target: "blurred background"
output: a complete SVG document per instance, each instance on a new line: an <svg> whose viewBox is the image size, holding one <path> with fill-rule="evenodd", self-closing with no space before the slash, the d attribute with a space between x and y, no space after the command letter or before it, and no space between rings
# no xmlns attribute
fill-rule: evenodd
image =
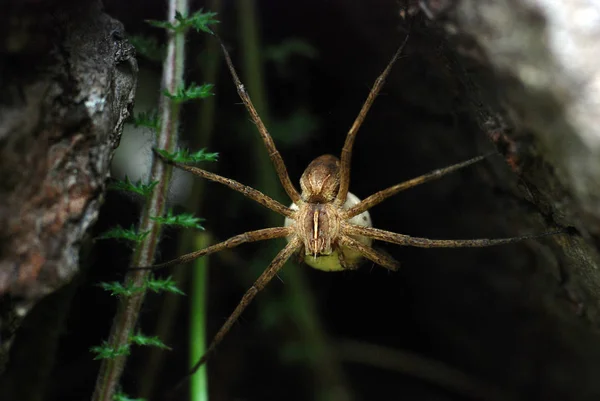
<svg viewBox="0 0 600 401"><path fill-rule="evenodd" d="M582 377L558 375L560 384L551 385L557 376L546 375L547 366L577 366L579 352L562 348L564 336L577 337L581 344L594 341L575 321L560 326L546 306L547 284L560 281L560 264L543 251L551 238L486 249L411 249L385 244L375 244L401 262L402 269L394 274L367 261L357 272L326 273L289 261L282 274L257 296L208 363L211 400L373 400L564 399ZM219 12L217 30L231 52L234 63L284 159L294 184L312 159L326 153L339 154L347 132L375 80L412 27L409 42L358 134L352 161L351 191L361 198L410 178L496 149L488 132L483 132L472 116L463 74L484 79L491 73L471 60L461 59L421 13L406 18L405 2L394 0L348 1L339 0L291 2L262 0L194 2L192 8ZM519 179L499 154L474 166L399 194L370 211L375 227L411 235L444 239L508 237L548 230L545 217L523 199ZM219 161L200 166L255 188L288 205L257 131L240 101L215 41L205 34L189 34L186 82L215 83L214 98L185 105L182 116L181 145L219 153ZM78 399L92 392L99 363L92 360L88 349L107 338L117 301L96 284L122 279L129 262L130 248L113 241L97 241L84 263L89 264L72 305L47 394L47 400ZM144 347L134 350L121 384L128 395L153 398L167 390L188 371L189 296L195 291L190 264L164 273L174 276L188 296L148 295L139 323L145 334L158 334L173 350L156 352ZM246 231L282 224L284 219L229 189L182 174L177 176L171 192L173 209L203 216L207 243L215 243ZM208 340L212 337L274 255L285 245L282 240L244 245L212 256L207 260ZM105 1L106 12L123 23L129 33L163 40L161 32L144 24L147 19L163 20L166 12L164 1ZM144 179L152 138L151 132L132 128L126 130L113 165L114 178ZM142 200L114 191L108 193L94 232L99 234L116 225L127 227L137 223ZM161 63L141 58L135 112L153 109L158 101ZM183 253L192 234L166 229L158 258L162 262ZM532 209L525 219L514 206ZM185 391L176 396L186 400Z"/></svg>

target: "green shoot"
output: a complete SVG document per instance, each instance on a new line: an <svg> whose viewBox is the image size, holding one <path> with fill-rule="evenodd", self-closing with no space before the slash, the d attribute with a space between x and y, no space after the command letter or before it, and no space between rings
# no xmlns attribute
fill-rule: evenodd
<svg viewBox="0 0 600 401"><path fill-rule="evenodd" d="M146 127L158 131L160 128L160 121L157 110L153 110L148 112L141 112L137 114L134 118L134 122L133 123L135 127Z"/></svg>
<svg viewBox="0 0 600 401"><path fill-rule="evenodd" d="M142 398L130 398L128 395L121 391L117 391L113 396L113 401L146 401L146 399Z"/></svg>
<svg viewBox="0 0 600 401"><path fill-rule="evenodd" d="M173 214L172 210L168 210L168 212L162 217L149 217L153 220L165 225L179 226L185 228L193 228L201 230L205 228L198 223L205 220L204 219L192 216L193 214L184 213L176 215Z"/></svg>
<svg viewBox="0 0 600 401"><path fill-rule="evenodd" d="M164 95L172 100L177 103L181 103L186 101L206 98L213 95L211 91L214 86L213 84L204 84L199 86L193 83L186 87L179 87L175 93L171 93L165 90L163 93Z"/></svg>
<svg viewBox="0 0 600 401"><path fill-rule="evenodd" d="M213 32L210 30L209 25L218 23L219 21L215 19L216 13L212 12L203 13L202 9L189 16L187 16L179 12L176 13L174 23L167 21L147 20L146 22L155 27L171 30L178 33L180 32L184 32L190 28L212 34Z"/></svg>
<svg viewBox="0 0 600 401"><path fill-rule="evenodd" d="M155 149L163 158L173 162L180 163L195 163L207 161L216 161L218 157L218 153L211 153L205 152L205 149L202 149L194 153L190 153L188 149L179 150L172 153L159 149Z"/></svg>
<svg viewBox="0 0 600 401"><path fill-rule="evenodd" d="M105 341L99 346L94 346L90 348L90 351L97 354L93 360L106 359L113 359L119 356L124 356L130 354L130 345L126 344L122 345L115 349L111 347L107 341Z"/></svg>
<svg viewBox="0 0 600 401"><path fill-rule="evenodd" d="M208 33L213 34L212 30L209 27L209 25L219 23L219 21L215 19L216 13L212 12L203 13L201 9L193 14L187 19L187 23L198 32L198 31L202 31Z"/></svg>
<svg viewBox="0 0 600 401"><path fill-rule="evenodd" d="M147 289L156 293L161 292L170 292L181 295L185 295L185 293L178 288L175 281L170 276L164 279L153 278L151 277L147 280L145 285Z"/></svg>
<svg viewBox="0 0 600 401"><path fill-rule="evenodd" d="M140 181L136 183L132 183L127 176L126 176L124 181L118 180L108 185L108 189L115 190L119 190L131 192L141 195L145 198L149 196L154 188L158 183L158 181L154 181L148 184L145 184Z"/></svg>
<svg viewBox="0 0 600 401"><path fill-rule="evenodd" d="M166 345L156 336L145 336L139 332L131 336L130 339L131 343L142 346L151 346L163 349L170 350L171 348Z"/></svg>
<svg viewBox="0 0 600 401"><path fill-rule="evenodd" d="M103 289L110 292L112 296L124 297L128 297L140 292L147 290L157 293L162 292L170 292L182 295L186 295L176 285L175 281L172 280L170 276L164 279L160 279L149 276L142 286L138 286L128 283L125 285L119 282L102 282L98 284Z"/></svg>
<svg viewBox="0 0 600 401"><path fill-rule="evenodd" d="M97 237L97 239L119 239L129 241L136 243L140 242L148 235L150 231L146 231L138 233L136 228L132 225L129 229L125 229L119 226L113 228L104 233Z"/></svg>
<svg viewBox="0 0 600 401"><path fill-rule="evenodd" d="M114 281L116 282L102 282L97 285L111 293L112 296L125 296L127 297L144 290L144 287L137 287L130 285L123 285L122 283Z"/></svg>

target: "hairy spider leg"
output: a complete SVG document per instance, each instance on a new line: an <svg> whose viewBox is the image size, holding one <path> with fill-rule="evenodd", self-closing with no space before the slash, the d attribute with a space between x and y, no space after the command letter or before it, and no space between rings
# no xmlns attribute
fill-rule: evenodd
<svg viewBox="0 0 600 401"><path fill-rule="evenodd" d="M244 104L252 120L256 126L264 142L282 185L288 195L295 204L301 201L300 195L290 179L284 162L271 137L267 129L262 121L251 100L234 67L226 47L219 36L215 34L215 36L219 42L225 57L226 63L233 79L239 96Z"/></svg>
<svg viewBox="0 0 600 401"><path fill-rule="evenodd" d="M486 247L514 243L529 239L534 239L557 234L566 233L563 229L539 234L533 234L507 238L493 239L472 239L442 240L416 237L392 232L371 227L364 227L348 224L343 224L342 231L347 235L360 235L372 238L378 240L403 246L408 246L426 248L453 248L476 247Z"/></svg>
<svg viewBox="0 0 600 401"><path fill-rule="evenodd" d="M174 387L176 388L180 386L204 364L212 354L220 343L230 330L233 325L259 292L272 280L281 269L285 263L301 246L301 241L296 235L290 241L275 257L266 269L255 282L251 288L247 290L239 304L221 327L208 347L206 352L179 383Z"/></svg>
<svg viewBox="0 0 600 401"><path fill-rule="evenodd" d="M357 133L374 101L385 82L385 80L389 74L393 65L400 56L408 40L409 36L408 33L405 38L382 73L376 80L368 96L359 113L347 134L341 154L340 179L340 184L339 191L335 200L335 205L340 206L344 204L349 190L350 178L350 168L353 144Z"/></svg>
<svg viewBox="0 0 600 401"><path fill-rule="evenodd" d="M345 213L347 218L351 218L369 209L401 191L408 189L426 182L440 178L450 173L471 165L484 159L488 156L495 153L490 153L490 154L480 156L443 168L432 171L428 173L390 187L380 191L366 198L349 209Z"/></svg>

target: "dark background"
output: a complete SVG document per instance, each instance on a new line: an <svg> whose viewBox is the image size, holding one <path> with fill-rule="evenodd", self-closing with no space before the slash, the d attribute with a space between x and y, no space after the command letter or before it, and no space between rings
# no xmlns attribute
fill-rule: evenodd
<svg viewBox="0 0 600 401"><path fill-rule="evenodd" d="M300 301L290 296L292 283L285 272L262 292L231 331L209 363L211 400L306 399L338 399L339 384L356 400L473 400L440 380L418 379L414 362L405 365L412 374L356 360L368 344L384 347L383 356L402 349L442 362L500 390L484 390L487 399L503 399L565 400L584 378L576 372L580 365L596 358L597 349L584 357L585 344L596 341L574 317L577 307L560 287L561 265L543 250L554 238L486 249L412 249L377 243L404 266L394 274L367 261L358 272L326 273L290 262L284 270L298 270L307 285ZM401 181L497 149L488 132L476 123L461 74L467 69L471 77L487 80L491 72L461 56L420 13L408 21L400 16L402 1L317 1L289 2L264 0L255 2L262 49L273 49L292 37L315 49L315 58L292 53L282 65L263 57L271 131L295 184L310 160L324 153L339 154L345 135L373 83L413 24L408 44L358 135L352 162L351 191L361 198ZM527 189L499 154L472 167L398 195L371 210L375 227L412 235L443 239L507 237L550 230L552 219L522 196ZM92 392L98 366L87 349L107 338L117 302L95 284L122 279L130 253L128 247L110 241L97 242L87 258L90 268L80 277L47 393L47 400L85 398ZM252 186L287 203L279 188L261 187L274 173L257 167L264 153L222 61L215 90L216 109L214 133L207 148L220 153L219 161L209 169ZM283 242L249 244L210 259L208 336L212 336ZM273 224L269 212L240 195L214 184L204 186L201 214L212 237L220 239ZM153 398L170 388L187 371L187 308L183 297L167 343L174 349L166 353L156 377L143 376L149 360L146 348L134 352L122 381L124 390L134 397L145 383L154 383ZM164 19L163 2L105 2L107 13L124 23L129 33L158 34L144 25L144 19ZM331 382L305 344L306 332L299 322L298 309L314 312L338 373L338 382ZM109 192L94 231L98 234L118 224L126 227L137 222L140 203L126 195ZM244 65L240 53L239 2L223 1L218 28L244 81ZM202 64L196 58L206 46L207 35L189 35L188 81L203 82ZM141 315L141 326L148 335L161 320L161 296L149 295ZM194 135L199 110L193 106L185 106L182 123L182 136ZM179 232L166 231L159 261L176 256ZM308 116L294 127L284 125L298 109ZM549 307L547 295L566 300L561 311ZM141 60L141 68L159 72L161 66ZM578 339L580 349L564 347L565 339ZM493 105L493 90L486 86L484 97ZM192 9L211 6L198 2ZM375 361L386 359L373 353Z"/></svg>

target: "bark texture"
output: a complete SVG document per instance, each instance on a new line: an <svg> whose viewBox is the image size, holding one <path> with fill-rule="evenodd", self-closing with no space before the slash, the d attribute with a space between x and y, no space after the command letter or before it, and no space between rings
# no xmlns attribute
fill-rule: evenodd
<svg viewBox="0 0 600 401"><path fill-rule="evenodd" d="M124 122L130 113L135 93L137 66L134 49L126 40L122 24L103 13L100 1L82 2L48 1L44 2L14 2L5 7L0 19L1 32L0 88L0 225L0 294L3 307L0 325L2 346L5 352L15 327L39 299L70 282L79 270L79 253L87 231L97 218L114 149L118 146Z"/></svg>
<svg viewBox="0 0 600 401"><path fill-rule="evenodd" d="M464 0L460 1L419 1L433 29L441 29L454 50L447 53L448 68L459 81L463 92L460 96L471 116L503 155L517 180L505 169L493 169L494 181L503 182L496 201L504 216L507 227L535 226L543 219L545 226L571 228L570 235L555 237L543 247L533 247L530 254L509 251L512 266L523 265L524 269L507 281L494 280L489 287L496 300L490 305L473 306L470 313L482 331L475 338L466 327L457 330L444 328L437 322L430 325L447 336L456 336L471 340L441 340L453 344L454 354L466 366L484 366L483 360L495 361L477 374L490 377L512 391L516 399L573 400L594 400L600 398L600 384L595 378L600 367L600 348L597 332L600 322L600 60L600 5L585 1L557 2L542 0L517 1L509 0ZM481 316L490 314L503 329L495 334L483 327L490 322ZM502 351L493 349L494 336L515 345ZM516 286L528 288L519 301L512 299ZM503 199L507 193L516 194L511 200ZM494 305L505 305L494 312Z"/></svg>
<svg viewBox="0 0 600 401"><path fill-rule="evenodd" d="M568 239L558 240L556 244L563 284L583 314L595 324L600 323L600 259L598 249L600 232L600 58L593 56L600 53L600 28L598 17L600 7L584 1L561 4L544 0L516 1L476 1L465 0L458 2L438 2L430 9L424 6L430 17L442 19L441 24L454 38L463 63L475 62L488 66L496 81L482 80L465 73L462 77L477 122L495 143L519 178L525 200L534 204L558 226L576 228L577 232Z"/></svg>

